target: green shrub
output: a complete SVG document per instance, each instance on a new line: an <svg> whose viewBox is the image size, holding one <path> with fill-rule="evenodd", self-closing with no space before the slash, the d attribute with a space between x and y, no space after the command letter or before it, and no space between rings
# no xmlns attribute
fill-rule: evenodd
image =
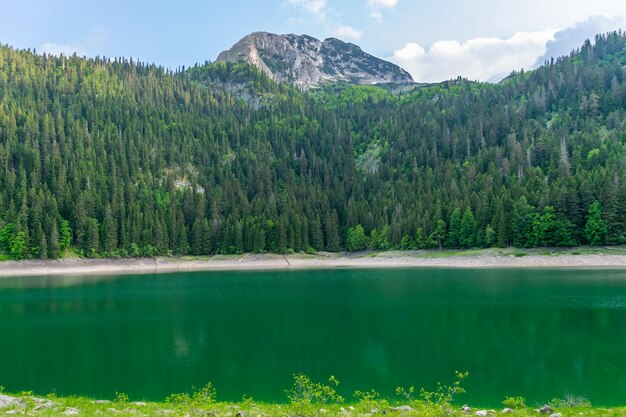
<svg viewBox="0 0 626 417"><path fill-rule="evenodd" d="M116 399L115 401L119 403L128 403L129 401L129 397L126 393L120 392L116 392Z"/></svg>
<svg viewBox="0 0 626 417"><path fill-rule="evenodd" d="M367 409L368 411L373 408L380 408L388 406L388 401L384 400L379 393L372 389L373 390L363 392L358 390L354 392L353 396L357 401L360 405Z"/></svg>
<svg viewBox="0 0 626 417"><path fill-rule="evenodd" d="M522 409L527 407L525 398L520 396L514 397L510 397L508 395L502 403L505 406L512 409Z"/></svg>
<svg viewBox="0 0 626 417"><path fill-rule="evenodd" d="M561 398L554 398L550 401L549 405L554 408L569 408L588 407L592 407L591 402L586 398L582 396L578 396L569 394Z"/></svg>
<svg viewBox="0 0 626 417"><path fill-rule="evenodd" d="M169 403L187 405L194 405L198 406L212 404L216 402L217 392L210 381L203 387L196 391L172 394L166 398L165 402Z"/></svg>
<svg viewBox="0 0 626 417"><path fill-rule="evenodd" d="M297 414L302 415L310 414L313 410L313 405L319 405L331 403L341 403L345 400L336 392L335 388L339 385L339 381L334 376L330 376L327 384L312 381L311 378L303 374L295 374L293 387L286 391L288 397Z"/></svg>
<svg viewBox="0 0 626 417"><path fill-rule="evenodd" d="M452 404L457 396L466 392L461 383L469 376L469 372L463 372L455 371L456 379L451 385L445 385L438 383L435 391L428 391L423 388L420 391L420 396L426 405L433 409L439 415L448 415L453 413L453 409ZM414 400L413 396L415 392L415 388L411 387L407 389L398 386L396 393L415 405L420 405Z"/></svg>

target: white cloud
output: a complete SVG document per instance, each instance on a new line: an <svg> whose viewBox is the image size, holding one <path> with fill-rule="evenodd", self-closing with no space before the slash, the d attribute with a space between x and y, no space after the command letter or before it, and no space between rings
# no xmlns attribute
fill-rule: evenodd
<svg viewBox="0 0 626 417"><path fill-rule="evenodd" d="M287 0L288 4L298 8L307 13L314 16L320 20L325 20L325 16L327 8L327 0Z"/></svg>
<svg viewBox="0 0 626 417"><path fill-rule="evenodd" d="M399 1L397 0L368 0L367 5L370 10L370 17L375 20L380 21L383 19L383 15L382 10L387 9L394 9Z"/></svg>
<svg viewBox="0 0 626 417"><path fill-rule="evenodd" d="M399 0L368 0L368 4L372 7L381 8L393 8L397 5L398 1Z"/></svg>
<svg viewBox="0 0 626 417"><path fill-rule="evenodd" d="M404 48L394 52L394 58L398 59L402 61L409 61L422 58L426 53L425 49L419 45L415 43L407 43Z"/></svg>
<svg viewBox="0 0 626 417"><path fill-rule="evenodd" d="M383 14L378 10L374 10L370 12L370 17L375 20L379 21L383 19Z"/></svg>
<svg viewBox="0 0 626 417"><path fill-rule="evenodd" d="M626 18L619 16L592 16L584 21L577 23L573 26L560 31L556 33L554 39L548 42L546 52L536 60L535 66L539 66L552 58L557 58L561 56L568 55L572 51L581 47L586 39L593 40L596 34L604 33L622 28L626 28Z"/></svg>
<svg viewBox="0 0 626 417"><path fill-rule="evenodd" d="M345 41L358 41L363 35L362 31L341 23L338 18L340 16L333 8L329 6L327 0L287 0L283 4L297 8L304 14L296 17L290 17L287 21L288 26L299 26L311 23L311 17L315 18L317 24L322 28L327 36L336 37Z"/></svg>
<svg viewBox="0 0 626 417"><path fill-rule="evenodd" d="M346 25L340 25L329 32L330 35L338 38L345 41L355 41L359 40L362 36L362 31Z"/></svg>
<svg viewBox="0 0 626 417"><path fill-rule="evenodd" d="M42 44L39 49L44 53L58 56L62 54L69 57L75 53L80 56L85 56L89 54L89 51L97 50L104 46L106 42L106 32L101 27L94 27L86 38L70 44L60 44L52 42Z"/></svg>
<svg viewBox="0 0 626 417"><path fill-rule="evenodd" d="M551 29L536 32L519 32L507 39L503 39L492 37L476 38L461 42L455 40L435 42L428 50L416 43L408 43L402 48L394 52L390 60L410 72L417 82L437 82L462 76L474 80L489 81L498 80L509 74L513 70L531 67L539 56L545 53L548 41L553 40L556 30Z"/></svg>

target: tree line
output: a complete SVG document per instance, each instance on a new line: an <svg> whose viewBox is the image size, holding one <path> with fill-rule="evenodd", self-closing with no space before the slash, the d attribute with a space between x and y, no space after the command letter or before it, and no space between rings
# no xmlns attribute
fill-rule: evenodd
<svg viewBox="0 0 626 417"><path fill-rule="evenodd" d="M175 71L122 59L58 57L0 46L0 246L8 258L60 258L70 249L84 256L134 256L376 249L466 248L498 246L537 246L612 245L626 242L626 37L620 31L599 36L568 56L549 62L535 71L515 73L497 85L476 83L460 79L395 94L380 87L332 86L308 93L274 82L246 64L211 64Z"/></svg>

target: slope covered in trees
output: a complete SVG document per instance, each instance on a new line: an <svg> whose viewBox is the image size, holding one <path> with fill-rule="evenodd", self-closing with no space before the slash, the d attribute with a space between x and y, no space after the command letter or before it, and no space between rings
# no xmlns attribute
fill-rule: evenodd
<svg viewBox="0 0 626 417"><path fill-rule="evenodd" d="M396 96L379 87L331 86L307 94L274 82L245 64L209 64L175 72L130 61L44 56L0 46L0 246L12 259L57 257L72 246L86 256L116 255L195 254L318 250L506 246L538 246L623 243L626 221L626 36L616 32L598 37L570 55L531 72L513 74L497 86L458 80L419 88Z"/></svg>

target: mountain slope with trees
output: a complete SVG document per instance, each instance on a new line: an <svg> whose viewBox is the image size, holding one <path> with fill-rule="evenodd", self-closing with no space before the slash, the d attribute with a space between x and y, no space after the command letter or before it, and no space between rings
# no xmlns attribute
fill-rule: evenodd
<svg viewBox="0 0 626 417"><path fill-rule="evenodd" d="M284 84L275 83L255 68L242 63L207 64L175 72L131 61L47 56L0 46L0 246L10 258L58 258L71 247L84 256L136 256L326 250L461 248L516 245L520 247L623 244L626 225L626 35L611 32L584 44L581 49L531 72L515 73L497 85L455 80L395 95L380 87L334 84L305 93Z"/></svg>

